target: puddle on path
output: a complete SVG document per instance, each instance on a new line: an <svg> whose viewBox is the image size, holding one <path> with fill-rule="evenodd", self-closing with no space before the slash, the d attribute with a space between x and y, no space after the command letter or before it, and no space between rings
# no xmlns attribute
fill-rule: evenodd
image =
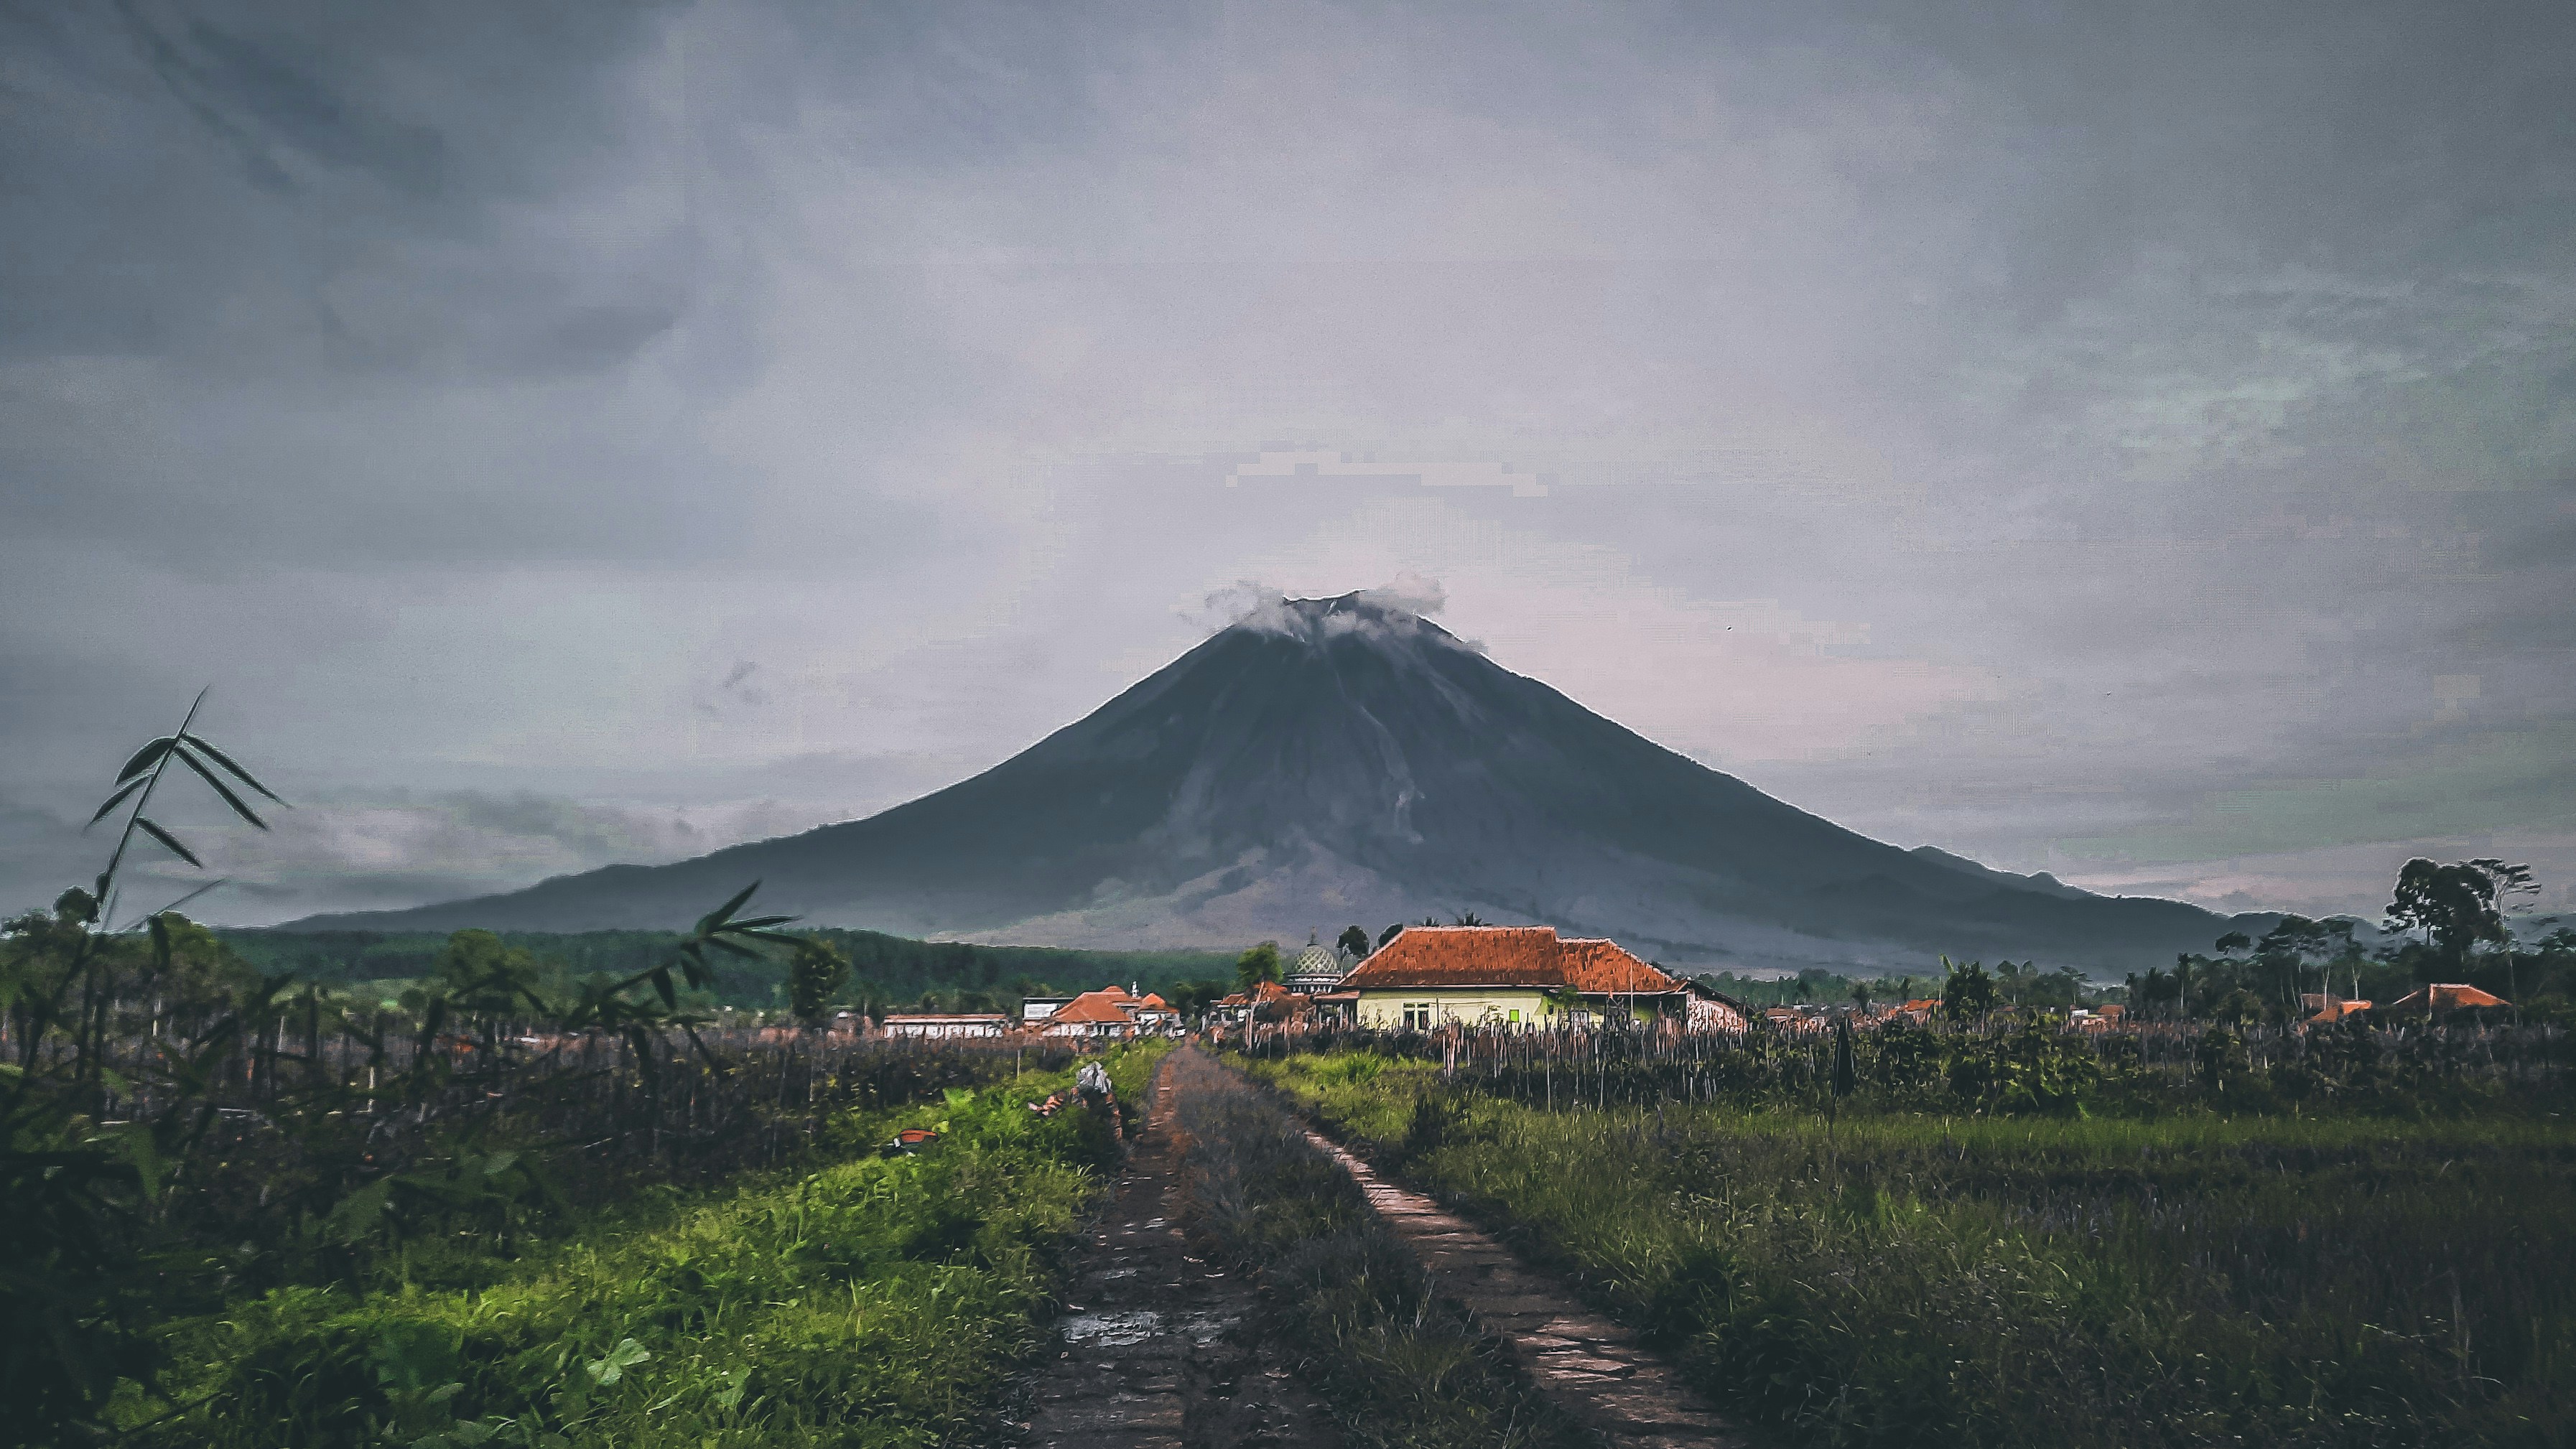
<svg viewBox="0 0 2576 1449"><path fill-rule="evenodd" d="M1072 1315L1063 1322L1062 1330L1068 1342L1112 1348L1130 1347L1144 1342L1163 1330L1163 1314L1148 1310L1089 1312Z"/></svg>

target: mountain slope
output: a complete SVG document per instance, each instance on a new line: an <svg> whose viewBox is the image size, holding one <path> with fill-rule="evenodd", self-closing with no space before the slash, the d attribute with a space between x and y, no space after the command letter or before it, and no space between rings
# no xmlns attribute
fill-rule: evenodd
<svg viewBox="0 0 2576 1449"><path fill-rule="evenodd" d="M2044 877L2012 876L1939 851L1908 852L1843 829L1650 742L1491 660L1412 613L1351 597L1278 603L1210 639L1086 717L982 775L875 816L660 867L615 866L502 895L405 911L309 919L302 928L569 930L682 924L750 879L763 880L762 907L886 931L1062 945L1199 946L1459 910L1613 936L1668 963L1693 965L1926 964L1938 953L2130 969L2210 944L2223 918L2178 902L2093 896Z"/></svg>

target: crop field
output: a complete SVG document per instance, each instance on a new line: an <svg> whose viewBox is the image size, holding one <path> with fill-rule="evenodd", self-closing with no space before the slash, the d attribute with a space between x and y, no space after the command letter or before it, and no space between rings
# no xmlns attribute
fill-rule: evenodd
<svg viewBox="0 0 2576 1449"><path fill-rule="evenodd" d="M1019 1077L976 1092L954 1087L918 1107L850 1111L834 1125L850 1152L817 1171L780 1173L695 1194L654 1194L516 1259L444 1260L436 1285L393 1271L374 1287L287 1286L169 1328L176 1364L150 1393L131 1393L119 1407L134 1442L157 1444L915 1445L948 1442L980 1428L998 1384L1033 1345L1065 1242L1116 1151L1104 1119L1073 1113L1040 1120L1022 1104L1071 1079L1061 1073ZM1160 1051L1148 1046L1114 1053L1110 1070L1123 1095L1139 1093ZM907 1126L939 1131L935 1145L913 1155L880 1156L871 1146Z"/></svg>
<svg viewBox="0 0 2576 1449"><path fill-rule="evenodd" d="M1711 1399L1797 1443L1823 1445L2556 1444L2576 1419L2576 1135L2554 1090L2455 1080L2326 1100L2280 1096L2243 1077L2205 1085L2072 1092L2052 1110L2000 1106L1973 1071L1939 1092L1869 1088L1872 1044L1864 1042L1840 1098L1814 1078L1704 1090L1676 1071L1673 1092L1634 1090L1653 1079L1536 1061L1548 1084L1393 1052L1384 1043L1255 1060L1246 1065L1347 1142L1551 1264L1682 1362Z"/></svg>

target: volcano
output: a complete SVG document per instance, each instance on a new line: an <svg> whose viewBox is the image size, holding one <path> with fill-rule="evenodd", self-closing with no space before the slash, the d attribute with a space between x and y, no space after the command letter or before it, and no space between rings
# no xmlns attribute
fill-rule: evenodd
<svg viewBox="0 0 2576 1449"><path fill-rule="evenodd" d="M2016 876L1929 848L1908 851L1847 830L1662 747L1503 667L1425 618L1363 594L1274 602L1217 634L1089 715L981 775L870 817L659 866L612 866L503 894L412 909L308 918L287 928L389 930L679 928L756 878L761 909L901 934L1023 944L1235 948L1253 939L1459 913L1615 939L1666 964L1690 969L1923 968L1938 957L2028 959L2105 974L2161 963L2230 929L2227 919L2177 901L2095 896L2041 876Z"/></svg>

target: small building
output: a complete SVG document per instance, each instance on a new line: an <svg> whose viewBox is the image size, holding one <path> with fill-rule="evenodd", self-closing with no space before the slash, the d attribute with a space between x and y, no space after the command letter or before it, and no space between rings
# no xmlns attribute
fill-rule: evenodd
<svg viewBox="0 0 2576 1449"><path fill-rule="evenodd" d="M1211 1015L1225 1022L1240 1022L1260 1012L1263 1020L1279 1019L1303 1009L1309 999L1297 995L1278 982L1262 981L1254 984L1249 990L1230 994L1216 1002L1211 1009Z"/></svg>
<svg viewBox="0 0 2576 1449"><path fill-rule="evenodd" d="M939 1039L985 1037L997 1037L1005 1033L1009 1019L1002 1013L889 1014L884 1020L883 1029L888 1038Z"/></svg>
<svg viewBox="0 0 2576 1449"><path fill-rule="evenodd" d="M1157 993L1149 993L1135 1000L1130 1012L1142 1030L1149 1032L1171 1033L1179 1030L1182 1024L1181 1013Z"/></svg>
<svg viewBox="0 0 2576 1449"><path fill-rule="evenodd" d="M1051 1013L1039 1028L1048 1037L1082 1039L1129 1039L1139 1035L1141 1027L1133 1008L1140 1003L1121 988L1112 987L1082 994Z"/></svg>
<svg viewBox="0 0 2576 1449"><path fill-rule="evenodd" d="M1044 1021L1075 998L1069 997L1029 997L1023 999L1021 1011L1023 1025L1033 1025Z"/></svg>
<svg viewBox="0 0 2576 1449"><path fill-rule="evenodd" d="M1670 1014L1687 1018L1689 990L1683 983L1606 939L1560 938L1553 927L1410 927L1347 974L1340 986L1357 995L1357 1024L1378 1029L1427 1029L1449 1023L1510 1028L1594 1025L1596 1021L1652 1022Z"/></svg>
<svg viewBox="0 0 2576 1449"><path fill-rule="evenodd" d="M1686 979L1682 984L1686 987L1684 1029L1692 1033L1717 1032L1740 1034L1748 1029L1752 1013L1747 1006L1699 981Z"/></svg>

